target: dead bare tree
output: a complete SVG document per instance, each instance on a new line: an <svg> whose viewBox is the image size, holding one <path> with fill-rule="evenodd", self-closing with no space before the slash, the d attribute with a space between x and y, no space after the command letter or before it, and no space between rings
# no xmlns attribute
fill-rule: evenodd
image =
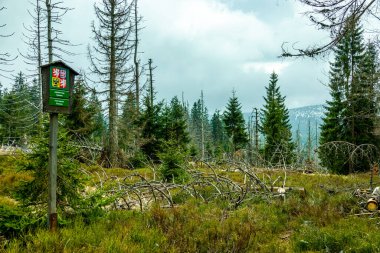
<svg viewBox="0 0 380 253"><path fill-rule="evenodd" d="M134 0L132 5L133 7L133 19L132 24L133 22L134 42L133 41L134 47L133 57L134 67L133 66L134 71L135 93L136 99L136 111L139 112L140 108L140 91L142 87L140 87L140 78L142 70L142 66L140 64L140 59L138 58L139 50L140 39L139 38L139 33L141 29L139 26L142 20L142 17L138 15L138 0Z"/></svg>
<svg viewBox="0 0 380 253"><path fill-rule="evenodd" d="M131 39L133 31L133 26L131 20L131 14L132 4L127 2L127 0L102 0L100 4L94 4L95 12L98 24L92 23L92 30L96 46L88 46L88 53L91 65L90 70L93 74L97 75L100 83L106 87L105 89L97 88L97 93L107 97L109 125L108 152L109 156L110 166L118 166L119 143L118 138L118 107L121 100L121 96L124 95L129 88L130 81L128 81L129 75L133 72L133 68L128 65L133 55L134 44Z"/></svg>
<svg viewBox="0 0 380 253"><path fill-rule="evenodd" d="M112 197L115 201L111 208L122 209L136 209L143 210L149 207L153 203L158 203L165 207L173 207L181 203L180 198L195 198L205 202L210 202L220 199L230 203L230 208L236 208L245 202L259 195L263 196L280 196L277 190L279 188L285 188L283 195L292 188L288 187L274 187L275 184L278 179L269 182L267 187L267 182L262 181L252 168L246 163L242 162L233 164L244 179L244 183L234 181L224 174L220 168L215 168L211 165L205 162L205 164L209 170L205 171L200 171L191 166L186 166L186 170L190 176L190 180L186 183L180 184L172 182L160 181L155 178L151 179L145 176L135 173L129 174L125 176L117 176L109 177L105 174L96 173L98 178L96 187L102 189L108 197Z"/></svg>
<svg viewBox="0 0 380 253"><path fill-rule="evenodd" d="M291 49L288 48L288 44L284 43L282 47L283 50L282 55L283 57L302 56L314 57L327 52L334 48L345 35L345 34L351 30L358 21L364 19L376 22L376 21L380 21L380 15L379 11L380 4L380 0L300 0L298 1L313 9L305 13L316 27L320 30L324 30L330 32L330 41L324 44L313 46L306 48L297 48L293 45ZM370 28L366 31L371 32L377 36L379 31Z"/></svg>
<svg viewBox="0 0 380 253"><path fill-rule="evenodd" d="M47 39L47 46L42 49L47 49L48 53L48 62L52 62L54 59L68 61L64 59L64 56L72 56L76 54L71 51L66 47L72 47L77 45L71 43L69 40L61 38L63 33L58 27L62 24L63 18L72 8L62 6L63 1L59 1L45 0L45 9L42 10L46 18L46 28L47 37L45 38L40 34L41 38ZM40 29L44 29L44 26L41 26Z"/></svg>
<svg viewBox="0 0 380 253"><path fill-rule="evenodd" d="M46 33L47 25L43 23L46 22L47 15L46 14L46 8L43 8L42 0L35 0L34 2L30 2L32 6L32 9L27 11L32 19L32 23L28 25L24 24L24 28L27 33L23 33L24 43L27 45L28 51L24 53L20 51L20 55L24 58L24 62L33 68L29 70L32 74L30 75L33 77L37 77L37 81L40 91L40 98L42 98L42 88L40 67L46 59L46 54L42 54L42 49L47 47L47 38Z"/></svg>
<svg viewBox="0 0 380 253"><path fill-rule="evenodd" d="M8 69L8 68L17 57L13 57L7 52L0 52L0 76L7 78L3 73L9 73L13 71ZM15 33L9 33L5 34L0 34L0 38L5 38L10 37ZM0 14L3 10L7 9L3 6L0 6ZM6 24L0 24L0 29L6 27Z"/></svg>
<svg viewBox="0 0 380 253"><path fill-rule="evenodd" d="M148 77L148 82L149 86L148 89L148 93L150 101L150 106L153 107L154 105L154 90L153 85L154 81L153 76L153 70L154 70L157 68L152 66L153 62L152 59L149 59L148 62L148 72L149 70Z"/></svg>

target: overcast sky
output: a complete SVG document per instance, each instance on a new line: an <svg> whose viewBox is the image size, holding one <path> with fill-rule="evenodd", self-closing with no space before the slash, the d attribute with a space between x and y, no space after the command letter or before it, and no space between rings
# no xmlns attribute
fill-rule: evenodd
<svg viewBox="0 0 380 253"><path fill-rule="evenodd" d="M157 98L169 100L176 95L181 97L183 93L186 100L191 104L200 97L201 90L203 90L206 104L211 113L216 109L223 110L234 88L245 112L251 111L253 107L262 107L264 96L270 73L274 70L279 76L279 83L282 94L286 96L286 105L290 108L324 103L329 97L328 90L325 85L327 81L328 61L321 59L282 59L278 57L281 53L281 46L284 42L295 43L300 47L312 45L328 39L327 35L317 31L301 13L306 9L294 0L139 0L140 12L144 20L143 24L144 28L141 32L141 58L144 63L151 57L156 67L154 74L157 93ZM65 5L76 8L65 16L62 26L64 37L70 39L72 43L81 44L74 50L80 54L69 59L75 69L87 70L88 63L86 48L91 36L90 23L94 19L93 0L65 0ZM6 27L2 29L3 33L14 31L13 37L0 39L1 49L16 55L18 49L25 52L25 47L22 41L23 25L30 23L27 11L30 6L28 0L1 0L1 4L8 8L0 14L0 24L7 23ZM14 66L16 72L25 69L19 56ZM2 80L3 85L10 81Z"/></svg>

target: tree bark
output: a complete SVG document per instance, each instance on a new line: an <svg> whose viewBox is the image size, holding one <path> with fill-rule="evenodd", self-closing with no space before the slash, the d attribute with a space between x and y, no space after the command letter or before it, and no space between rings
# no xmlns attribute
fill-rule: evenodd
<svg viewBox="0 0 380 253"><path fill-rule="evenodd" d="M140 92L140 87L139 78L140 74L139 67L140 69L139 63L138 56L137 58L138 50L139 39L138 36L138 21L139 23L138 17L138 13L137 8L138 8L137 4L138 0L134 0L134 10L135 25L134 23L135 29L135 35L134 54L134 61L135 69L134 73L135 77L136 99L136 110L138 114L139 112Z"/></svg>
<svg viewBox="0 0 380 253"><path fill-rule="evenodd" d="M116 76L116 59L115 36L115 17L114 19L115 11L115 3L111 3L111 34L110 60L110 89L109 118L110 122L109 123L109 151L110 167L118 167L118 141L117 120L118 111L117 108L117 99Z"/></svg>

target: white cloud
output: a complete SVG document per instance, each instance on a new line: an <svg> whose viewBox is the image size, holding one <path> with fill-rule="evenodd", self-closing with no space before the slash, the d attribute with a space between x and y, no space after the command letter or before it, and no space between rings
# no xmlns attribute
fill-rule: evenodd
<svg viewBox="0 0 380 253"><path fill-rule="evenodd" d="M263 50L268 50L275 47L272 31L268 25L260 21L251 13L245 13L241 11L229 9L227 5L214 0L194 0L190 1L182 0L163 0L158 4L154 4L155 0L147 0L142 2L142 8L148 17L147 24L148 29L157 34L158 39L172 40L184 43L191 43L194 51L213 56L220 56L232 58L240 57L243 55L250 58L264 58Z"/></svg>
<svg viewBox="0 0 380 253"><path fill-rule="evenodd" d="M247 63L244 63L241 67L244 73L249 74L247 73L256 72L263 72L267 74L271 74L273 72L277 72L275 73L280 74L292 63L288 62L251 62Z"/></svg>

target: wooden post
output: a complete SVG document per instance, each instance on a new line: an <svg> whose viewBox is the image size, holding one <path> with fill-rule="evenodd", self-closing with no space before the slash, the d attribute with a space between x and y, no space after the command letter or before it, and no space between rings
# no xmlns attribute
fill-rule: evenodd
<svg viewBox="0 0 380 253"><path fill-rule="evenodd" d="M49 113L50 119L50 124L49 128L50 132L49 139L49 152L48 169L49 173L48 180L48 218L47 216L49 230L53 232L58 229L57 206L57 160L58 126L58 113L69 114L72 112L73 99L73 90L75 78L78 73L61 61L55 61L40 67L42 76L43 94L43 112ZM47 0L48 4L51 0ZM50 53L49 58L52 56Z"/></svg>
<svg viewBox="0 0 380 253"><path fill-rule="evenodd" d="M56 206L57 202L56 196L57 184L57 149L58 127L58 113L50 113L50 125L49 148L49 161L48 165L49 169L49 175L48 196L49 194L48 203L48 222L50 231L56 231L58 226L57 214L57 210Z"/></svg>

